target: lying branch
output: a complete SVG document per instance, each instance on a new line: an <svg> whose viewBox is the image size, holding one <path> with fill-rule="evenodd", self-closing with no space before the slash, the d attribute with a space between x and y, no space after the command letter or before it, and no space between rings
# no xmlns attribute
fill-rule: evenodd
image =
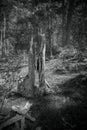
<svg viewBox="0 0 87 130"><path fill-rule="evenodd" d="M45 78L45 82L48 88L52 88L51 87Z"/></svg>
<svg viewBox="0 0 87 130"><path fill-rule="evenodd" d="M49 93L54 93L54 90L53 92L52 88L47 81L46 79L45 82L47 86L47 90L45 90Z"/></svg>
<svg viewBox="0 0 87 130"><path fill-rule="evenodd" d="M0 126L0 130L1 130L6 127L22 119L22 116L20 115L16 115L16 116L8 120L2 124Z"/></svg>

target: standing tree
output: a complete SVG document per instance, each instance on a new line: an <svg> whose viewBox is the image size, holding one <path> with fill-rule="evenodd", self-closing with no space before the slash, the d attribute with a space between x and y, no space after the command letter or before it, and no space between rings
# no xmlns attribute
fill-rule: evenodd
<svg viewBox="0 0 87 130"><path fill-rule="evenodd" d="M13 1L9 0L1 0L0 5L0 24L2 25L0 25L2 28L2 36L3 34L2 39L2 55L4 56L6 52L6 45L7 47L6 43L7 45L6 40L6 30L8 18L11 11L13 7L13 5L16 3L12 0Z"/></svg>
<svg viewBox="0 0 87 130"><path fill-rule="evenodd" d="M46 52L46 43L45 42L47 42L45 41L45 34L42 34L41 46L40 46L40 51L39 51L39 88L41 88L41 89L43 92L46 91L46 83L45 83L45 52ZM43 90L44 90L44 91Z"/></svg>
<svg viewBox="0 0 87 130"><path fill-rule="evenodd" d="M63 46L68 44L69 46L70 40L70 36L71 32L70 34L71 29L71 25L72 17L74 10L74 6L75 8L74 3L75 5L75 0L74 1L68 0L67 1L63 0L62 3L62 42Z"/></svg>

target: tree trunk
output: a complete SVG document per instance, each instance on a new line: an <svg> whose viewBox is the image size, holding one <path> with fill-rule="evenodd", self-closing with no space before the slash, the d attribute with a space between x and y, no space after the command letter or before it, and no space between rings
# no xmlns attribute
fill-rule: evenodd
<svg viewBox="0 0 87 130"><path fill-rule="evenodd" d="M35 61L34 48L33 37L32 35L29 49L28 56L28 69L29 67L28 75L26 76L21 84L19 84L18 88L20 93L24 96L27 97L33 97L34 96L34 92L35 88L34 90L35 76Z"/></svg>
<svg viewBox="0 0 87 130"><path fill-rule="evenodd" d="M62 3L62 46L66 45L65 44L66 34L65 28L66 20L65 15L66 17L65 12L65 0L63 0Z"/></svg>
<svg viewBox="0 0 87 130"><path fill-rule="evenodd" d="M70 35L71 25L71 21L74 7L74 0L72 1L66 1L65 3L65 0L63 0L62 5L62 12L63 10L62 14L63 18L62 16L62 27L63 25L62 30L62 42L63 46L68 45L69 45L70 41Z"/></svg>
<svg viewBox="0 0 87 130"><path fill-rule="evenodd" d="M34 92L34 88L35 78L35 52L34 47L33 38L32 36L31 41L29 53L29 67L28 65L29 69L29 74L28 72L29 79L29 88L28 86L27 90L29 93L30 94L33 96Z"/></svg>
<svg viewBox="0 0 87 130"><path fill-rule="evenodd" d="M45 36L42 36L42 41L39 55L39 87L41 95L45 92L43 91L46 91L46 87L45 78L45 53L46 49L45 40Z"/></svg>
<svg viewBox="0 0 87 130"><path fill-rule="evenodd" d="M9 45L9 40L7 38L7 56L9 53L9 49L10 43Z"/></svg>
<svg viewBox="0 0 87 130"><path fill-rule="evenodd" d="M2 29L1 31L1 39L0 50L0 57L2 54Z"/></svg>
<svg viewBox="0 0 87 130"><path fill-rule="evenodd" d="M49 44L50 54L50 58L52 58L52 36L51 29L49 29Z"/></svg>
<svg viewBox="0 0 87 130"><path fill-rule="evenodd" d="M71 26L71 22L69 21L66 26L66 39L65 44L68 45L70 44L70 38Z"/></svg>
<svg viewBox="0 0 87 130"><path fill-rule="evenodd" d="M6 53L6 18L4 14L4 38L3 51L4 56Z"/></svg>
<svg viewBox="0 0 87 130"><path fill-rule="evenodd" d="M45 45L44 43L42 50L42 52L40 52L39 57L39 87L41 87L45 86Z"/></svg>
<svg viewBox="0 0 87 130"><path fill-rule="evenodd" d="M52 39L51 41L52 33L52 18L53 17L49 16L48 23L48 30L49 40L49 44L50 56L52 59Z"/></svg>
<svg viewBox="0 0 87 130"><path fill-rule="evenodd" d="M52 58L52 44L50 31L49 29L49 35L48 33L49 37L49 48L50 54L50 58Z"/></svg>
<svg viewBox="0 0 87 130"><path fill-rule="evenodd" d="M68 1L66 9L66 39L65 44L69 45L70 41L70 37L71 25L72 16L74 7L74 0L72 1Z"/></svg>

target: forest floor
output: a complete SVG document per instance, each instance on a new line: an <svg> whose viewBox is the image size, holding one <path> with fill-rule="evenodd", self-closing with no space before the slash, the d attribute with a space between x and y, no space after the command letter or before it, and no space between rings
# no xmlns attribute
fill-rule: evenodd
<svg viewBox="0 0 87 130"><path fill-rule="evenodd" d="M37 119L36 121L36 125L37 129L48 130L58 130L56 129L63 130L75 130L79 129L86 130L87 128L87 86L86 87L87 81L87 73L86 71L74 72L72 73L68 71L67 72L63 66L61 70L57 68L61 68L61 64L59 60L57 59L53 59L55 60L46 61L46 72L45 70L46 79L48 82L50 86L54 91L54 93L51 93L42 97L36 99L38 100L33 101L33 105L31 108L31 114ZM17 104L21 101L25 102L23 101L27 100L23 97L19 98L18 95L16 98L15 96L15 101L11 101L13 100L13 97L8 97L8 102L6 98L5 100L3 110L4 115L8 113L7 111L7 107L5 110L5 108L7 104L11 106L13 102L13 104ZM23 67L19 69L21 70L17 73L21 76L26 76L28 71L28 67L26 66ZM0 88L5 80L1 78L0 78ZM10 111L10 107L8 107L8 111ZM27 127L29 127L28 123L27 122ZM36 80L36 85L37 83L37 78ZM9 102L10 100L10 103L6 103Z"/></svg>

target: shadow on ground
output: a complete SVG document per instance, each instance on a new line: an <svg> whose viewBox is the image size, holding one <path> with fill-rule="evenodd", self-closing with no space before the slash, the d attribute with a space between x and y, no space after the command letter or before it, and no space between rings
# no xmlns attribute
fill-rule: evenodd
<svg viewBox="0 0 87 130"><path fill-rule="evenodd" d="M41 98L33 105L32 110L32 114L37 117L35 118L37 119L35 127L32 129L34 129L39 126L42 130L75 130L79 129L86 130L87 128L87 85L86 87L87 81L87 75L79 75L74 78L69 80L65 83L59 86L60 90L61 89L60 93L59 90L58 92L56 87L55 90L56 90L55 94L51 94L46 96L43 97L45 98Z"/></svg>
<svg viewBox="0 0 87 130"><path fill-rule="evenodd" d="M29 129L32 130L78 130L76 129L86 130L87 128L87 85L86 87L87 81L87 75L85 74L86 75L79 74L79 75L74 77L74 78L68 80L62 84L56 84L56 87L55 85L54 90L55 92L48 95L44 95L43 97L39 97L34 99L26 99L34 103L30 110L32 116L36 118L36 122L34 123L32 123L28 120L26 120L26 126L25 130ZM14 95L17 99L17 101L19 97L20 99L20 95ZM13 129L13 125L12 127L7 128L11 130ZM6 111L7 113L7 110Z"/></svg>

